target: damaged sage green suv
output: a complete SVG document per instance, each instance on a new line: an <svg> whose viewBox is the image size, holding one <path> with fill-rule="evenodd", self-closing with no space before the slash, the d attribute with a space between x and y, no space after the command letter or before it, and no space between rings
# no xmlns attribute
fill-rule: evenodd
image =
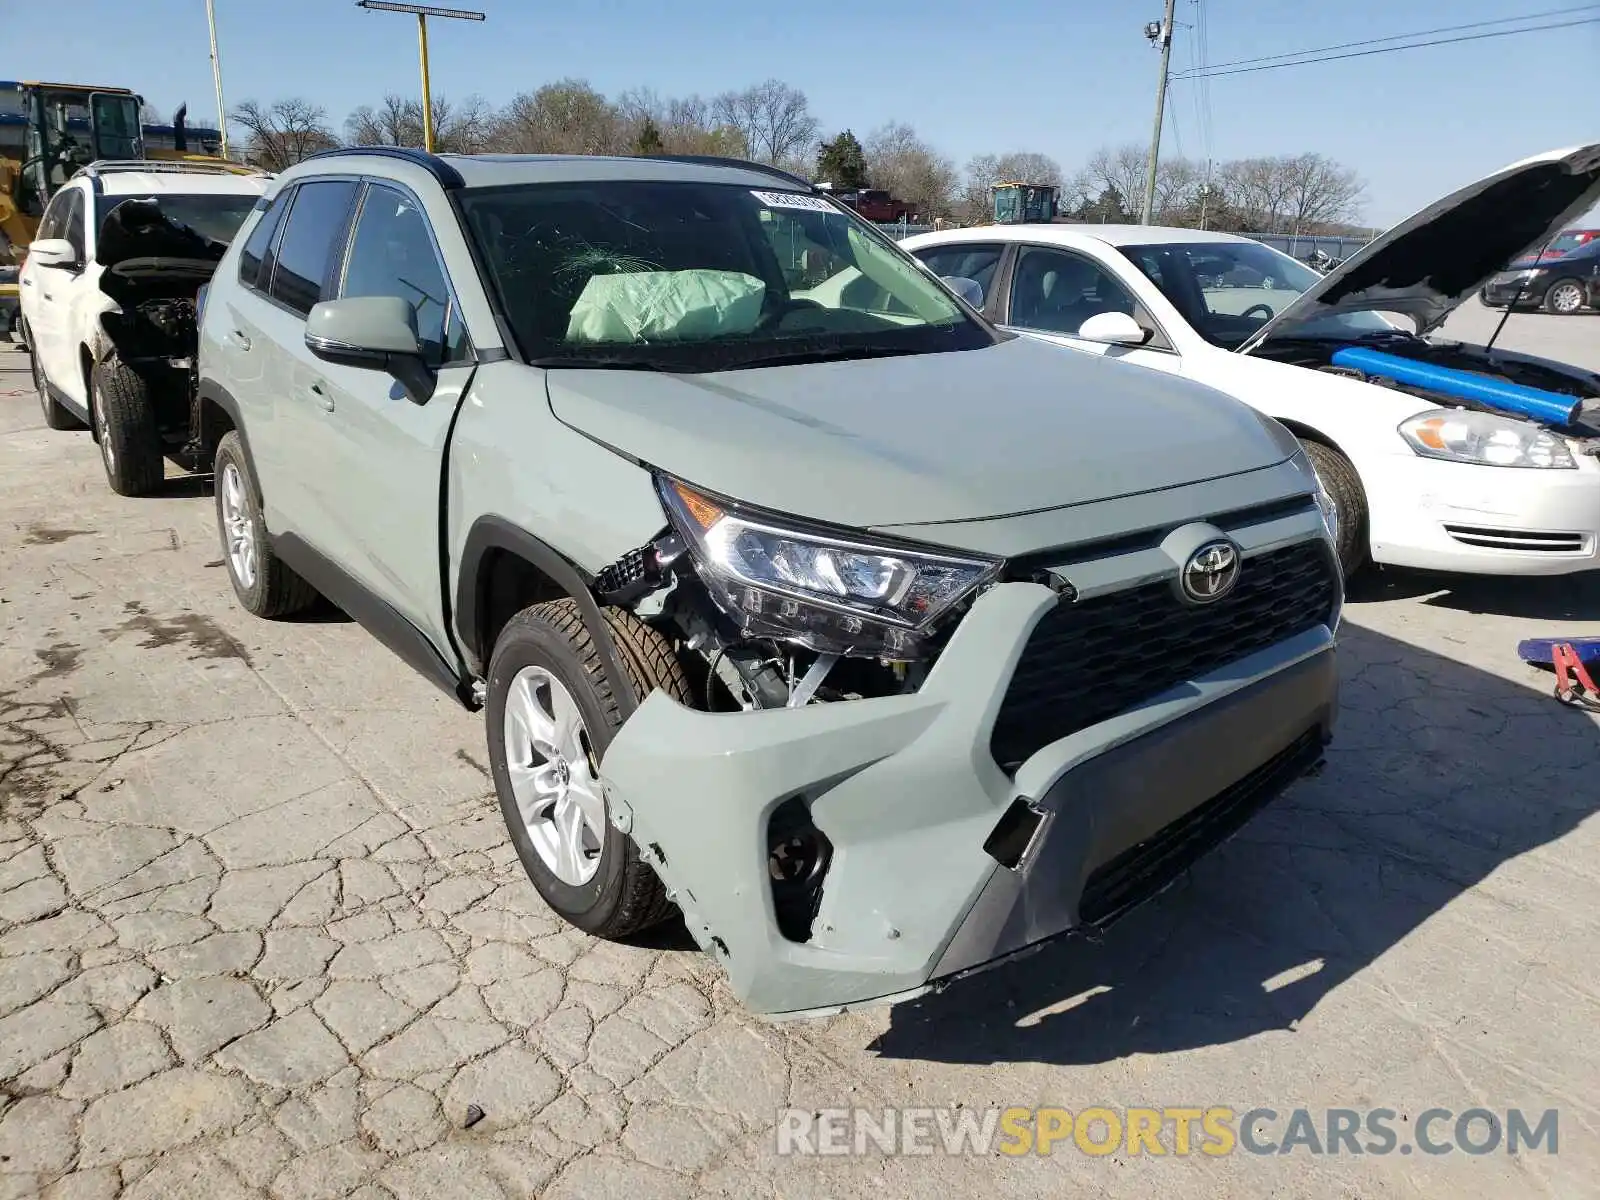
<svg viewBox="0 0 1600 1200"><path fill-rule="evenodd" d="M655 158L441 157L380 147L321 154L281 174L217 267L200 318L200 422L214 451L218 528L237 598L253 613L279 617L324 595L470 708L485 708L494 779L511 838L539 894L568 922L602 937L625 937L678 912L751 1010L792 1016L909 997L1075 928L1103 926L1158 890L1321 759L1337 707L1334 638L1343 601L1326 497L1290 433L1223 395L1173 376L1001 333L969 307L983 281L939 281L867 223L793 176L744 162Z"/></svg>

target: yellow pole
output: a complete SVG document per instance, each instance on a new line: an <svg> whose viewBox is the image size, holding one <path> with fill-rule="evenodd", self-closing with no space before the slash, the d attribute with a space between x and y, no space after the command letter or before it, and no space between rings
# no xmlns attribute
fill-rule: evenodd
<svg viewBox="0 0 1600 1200"><path fill-rule="evenodd" d="M421 65L423 122L425 149L430 153L434 152L435 146L433 122L431 107L431 96L426 15L418 13L420 57Z"/></svg>

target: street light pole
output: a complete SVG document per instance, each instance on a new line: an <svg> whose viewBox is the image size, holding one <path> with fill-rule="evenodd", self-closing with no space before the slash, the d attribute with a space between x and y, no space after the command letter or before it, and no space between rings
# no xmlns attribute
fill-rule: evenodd
<svg viewBox="0 0 1600 1200"><path fill-rule="evenodd" d="M1141 216L1141 224L1149 226L1153 221L1158 161L1168 82L1176 0L1166 0L1164 20L1157 31L1147 27L1147 36L1160 43L1162 53L1152 140L1148 157L1145 193Z"/></svg>
<svg viewBox="0 0 1600 1200"><path fill-rule="evenodd" d="M206 6L210 39L210 50L217 104L222 158L226 160L229 156L227 113L224 98L216 28L214 0L206 0Z"/></svg>
<svg viewBox="0 0 1600 1200"><path fill-rule="evenodd" d="M419 50L422 90L422 119L425 149L430 153L435 151L435 134L431 104L431 87L427 23L428 16L479 21L485 21L485 14L481 12L389 2L389 0L356 0L357 6L370 10L397 12L415 15L418 21Z"/></svg>

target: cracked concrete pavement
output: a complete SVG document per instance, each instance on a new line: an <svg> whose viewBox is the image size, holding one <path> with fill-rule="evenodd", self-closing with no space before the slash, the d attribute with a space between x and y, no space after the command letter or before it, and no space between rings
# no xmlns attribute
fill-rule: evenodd
<svg viewBox="0 0 1600 1200"><path fill-rule="evenodd" d="M482 728L333 610L279 625L251 620L232 603L204 485L174 478L162 498L123 501L108 492L89 435L46 431L18 349L0 349L0 1197L433 1200L444 1197L1058 1196L1080 1190L1116 1196L1595 1194L1600 1162L1597 822L1600 722L1554 704L1545 677L1516 662L1515 640L1541 632L1600 633L1600 588L1591 581L1494 584L1387 573L1364 583L1346 618L1342 725L1325 774L1302 783L1179 885L1097 943L1069 942L910 1006L774 1026L742 1012L711 963L670 932L649 945L606 945L567 929L544 909L508 847L486 773ZM1426 1107L1560 1110L1559 1155L1090 1157L1067 1147L1050 1156L779 1158L773 1132L779 1106L955 1105L1393 1107L1411 1122Z"/></svg>

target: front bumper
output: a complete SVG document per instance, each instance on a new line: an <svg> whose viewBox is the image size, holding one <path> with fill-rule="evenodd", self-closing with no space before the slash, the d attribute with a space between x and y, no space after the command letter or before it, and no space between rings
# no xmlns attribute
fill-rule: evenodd
<svg viewBox="0 0 1600 1200"><path fill-rule="evenodd" d="M771 711L715 715L689 710L658 691L642 704L607 750L604 771L614 821L631 835L678 903L697 942L724 965L734 991L751 1011L788 1016L814 1015L870 1002L897 1002L1080 925L1105 923L1154 890L1308 766L1331 734L1338 691L1332 632L1321 625L1194 680L1182 680L1150 701L1042 747L1008 777L991 757L989 741L1006 689L1035 624L1058 602L1054 592L1036 583L1005 583L979 597L916 694ZM809 941L792 941L778 929L768 871L768 826L775 809L799 796L833 849ZM1021 843L995 835L1020 816L1032 831Z"/></svg>
<svg viewBox="0 0 1600 1200"><path fill-rule="evenodd" d="M1489 283L1480 290L1480 298L1484 304L1493 307L1505 307L1515 302L1518 307L1539 307L1543 302L1550 280L1540 279L1519 286L1515 283Z"/></svg>
<svg viewBox="0 0 1600 1200"><path fill-rule="evenodd" d="M1579 454L1575 470L1553 470L1510 468L1430 460L1407 454L1395 457L1393 471L1375 472L1367 479L1372 557L1377 563L1421 569L1503 576L1561 575L1600 569L1600 460Z"/></svg>

